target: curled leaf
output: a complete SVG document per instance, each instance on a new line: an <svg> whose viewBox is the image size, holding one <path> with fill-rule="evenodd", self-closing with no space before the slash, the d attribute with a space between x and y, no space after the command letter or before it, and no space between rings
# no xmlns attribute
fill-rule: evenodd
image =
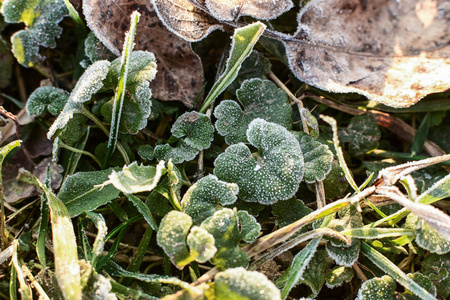
<svg viewBox="0 0 450 300"><path fill-rule="evenodd" d="M262 204L272 204L280 200L286 200L293 196L298 189L300 183L303 177L304 167L303 157L300 146L298 142L293 135L280 125L267 122L261 119L256 119L250 123L247 133L247 138L252 145L260 150L256 153L252 154L249 148L244 143L239 143L228 147L224 153L220 154L214 163L215 165L214 173L220 179L229 182L237 183L239 187L239 198L249 202L258 202Z"/></svg>
<svg viewBox="0 0 450 300"><path fill-rule="evenodd" d="M212 235L202 228L197 226L194 226L187 237L187 244L189 247L191 256L195 257L195 260L201 263L205 263L206 262L213 257L217 250L218 249L214 246L215 242L214 238Z"/></svg>

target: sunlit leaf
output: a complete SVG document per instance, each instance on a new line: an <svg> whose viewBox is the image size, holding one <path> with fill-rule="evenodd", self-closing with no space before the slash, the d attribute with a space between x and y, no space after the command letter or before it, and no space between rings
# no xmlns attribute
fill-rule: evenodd
<svg viewBox="0 0 450 300"><path fill-rule="evenodd" d="M450 252L450 240L446 239L440 234L432 227L422 220L420 220L415 214L410 214L406 220L405 227L415 229L416 236L415 241L420 247L429 251L432 253L443 254Z"/></svg>
<svg viewBox="0 0 450 300"><path fill-rule="evenodd" d="M341 286L344 282L349 283L352 279L354 275L354 272L352 268L344 267L345 266L341 266L333 269L327 272L326 275L325 280L326 278L326 283L325 283L328 288L333 288Z"/></svg>
<svg viewBox="0 0 450 300"><path fill-rule="evenodd" d="M380 278L375 278L365 281L362 285L358 292L358 300L390 300L394 298L396 286L395 280L391 277L387 275Z"/></svg>
<svg viewBox="0 0 450 300"><path fill-rule="evenodd" d="M257 118L263 119L269 122L276 123L281 125L288 129L292 129L292 113L286 93L272 82L268 80L263 80L255 78L245 81L237 92L238 101L242 105L243 109L235 101L229 100L222 101L215 109L214 115L217 119L215 125L219 134L225 136L225 140L229 145L241 142L248 143L246 133L250 122Z"/></svg>
<svg viewBox="0 0 450 300"><path fill-rule="evenodd" d="M252 145L259 149L258 153L252 154L249 148L243 143L236 144L229 147L214 162L215 166L214 173L220 179L229 182L237 183L239 187L239 198L245 201L252 202L258 202L262 204L272 204L280 200L286 200L293 196L297 190L303 177L304 167L303 158L300 146L294 136L283 127L277 124L267 122L261 119L256 119L250 123L247 133L247 138Z"/></svg>

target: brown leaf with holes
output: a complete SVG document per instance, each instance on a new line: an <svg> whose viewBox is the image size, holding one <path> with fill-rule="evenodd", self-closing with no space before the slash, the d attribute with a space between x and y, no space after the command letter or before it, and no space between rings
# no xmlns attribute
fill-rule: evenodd
<svg viewBox="0 0 450 300"><path fill-rule="evenodd" d="M155 6L160 18L169 29L183 38L189 41L197 41L202 39L208 35L211 31L223 28L222 21L236 21L242 16L250 16L262 20L268 20L273 19L292 8L293 4L291 0L151 0Z"/></svg>
<svg viewBox="0 0 450 300"><path fill-rule="evenodd" d="M394 0L375 0L371 1L349 0L313 0L301 10L298 16L299 27L293 37L286 36L284 42L292 71L301 80L311 85L328 91L344 93L355 92L366 96L370 99L394 107L408 107L430 93L441 92L450 89L450 2L445 0L400 1Z"/></svg>
<svg viewBox="0 0 450 300"><path fill-rule="evenodd" d="M154 97L161 100L178 100L183 102L186 106L191 107L204 84L203 70L200 58L193 51L190 44L167 30L158 18L150 0L86 0L83 3L83 11L88 25L99 39L116 55L120 55L125 35L129 28L131 13L136 10L141 13L135 39L135 50L146 50L154 53L156 57L158 72L155 79L151 83L151 87Z"/></svg>

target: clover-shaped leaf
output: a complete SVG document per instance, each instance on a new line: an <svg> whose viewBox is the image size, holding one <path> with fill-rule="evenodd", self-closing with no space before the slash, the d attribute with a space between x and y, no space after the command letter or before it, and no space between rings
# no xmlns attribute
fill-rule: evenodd
<svg viewBox="0 0 450 300"><path fill-rule="evenodd" d="M248 255L240 249L239 244L240 241L245 238L252 241L255 236L255 232L260 230L259 225L254 218L249 218L251 215L243 215L235 210L224 208L205 220L200 227L206 230L214 236L217 252L211 260L211 262L221 270L232 267L247 266L249 261ZM238 217L243 217L242 220Z"/></svg>
<svg viewBox="0 0 450 300"><path fill-rule="evenodd" d="M429 255L423 260L422 267L422 272L435 282L438 294L444 299L447 299L450 295L450 255L449 253L441 255L434 253Z"/></svg>
<svg viewBox="0 0 450 300"><path fill-rule="evenodd" d="M347 267L351 267L359 257L360 247L360 240L356 239L355 238L351 239L351 244L348 245L338 239L332 238L328 244L326 245L326 249L328 253L335 261L339 265ZM358 212L354 206L349 206L344 208L339 211L340 220L334 220L330 222L329 227L337 231L342 231L354 228L359 228L363 226L361 214Z"/></svg>
<svg viewBox="0 0 450 300"><path fill-rule="evenodd" d="M231 268L223 272L218 273L215 277L214 290L216 300L235 299L262 300L281 300L280 292L274 284L263 274L255 271L248 271L241 267L239 268Z"/></svg>
<svg viewBox="0 0 450 300"><path fill-rule="evenodd" d="M411 228L415 229L416 236L415 239L416 242L420 247L429 251L432 253L443 254L450 252L450 241L444 237L432 227L418 217L414 214L409 214L406 221L405 226L407 228Z"/></svg>
<svg viewBox="0 0 450 300"><path fill-rule="evenodd" d="M368 115L363 115L361 116L355 116L352 118L348 127L339 131L339 137L342 142L348 142L350 147L349 153L354 156L362 155L371 150L375 149L378 145L379 140L381 136L381 133L376 122L372 116Z"/></svg>
<svg viewBox="0 0 450 300"><path fill-rule="evenodd" d="M154 189L159 181L162 175L166 173L166 169L164 165L164 161L162 161L156 166L150 166L138 165L137 162L133 162L132 164L124 166L122 170L118 172L114 171L109 175L109 180L104 182L103 185L112 184L117 189L121 191L126 194L132 194L146 191L150 191Z"/></svg>
<svg viewBox="0 0 450 300"><path fill-rule="evenodd" d="M292 113L286 93L281 89L279 89L272 81L255 78L245 81L237 92L238 100L243 107L243 111L237 102L229 100L223 101L215 108L214 114L217 119L215 126L218 132L225 137L225 141L229 144L235 144L241 142L246 143L248 142L246 134L250 122L256 118L260 118L270 122L279 124L290 130L292 126Z"/></svg>
<svg viewBox="0 0 450 300"><path fill-rule="evenodd" d="M157 243L164 251L168 256L174 265L181 269L188 264L193 261L193 259L186 243L186 239L192 225L192 220L190 216L182 212L176 211L170 211L162 220L157 235Z"/></svg>
<svg viewBox="0 0 450 300"><path fill-rule="evenodd" d="M229 183L218 180L216 176L212 175L204 177L190 187L181 200L182 211L186 213L192 217L193 223L198 225L207 218L213 215L218 210L222 209L221 205L228 205L232 204L237 200L238 186L233 183Z"/></svg>
<svg viewBox="0 0 450 300"><path fill-rule="evenodd" d="M182 138L187 145L198 150L201 150L209 148L213 139L214 128L213 127L210 119L207 115L193 111L194 112L187 112L180 116L173 125L171 131L174 136L181 139Z"/></svg>
<svg viewBox="0 0 450 300"><path fill-rule="evenodd" d="M331 166L333 159L333 154L327 145L323 144L316 140L311 136L305 133L301 132L293 132L299 142L303 155L305 167L305 171L304 178L307 183L312 183L316 181L320 181L324 180L326 176L331 170Z"/></svg>
<svg viewBox="0 0 450 300"><path fill-rule="evenodd" d="M39 46L54 48L56 45L55 38L59 36L62 30L57 24L69 13L63 0L4 0L2 8L2 13L5 17L5 21L9 23L25 23L26 28L15 33L11 36L12 47L12 51L18 62L24 66L29 67L43 59L39 54Z"/></svg>
<svg viewBox="0 0 450 300"><path fill-rule="evenodd" d="M154 148L150 145L142 145L138 147L137 151L139 156L143 159L149 160L153 160L154 158Z"/></svg>
<svg viewBox="0 0 450 300"><path fill-rule="evenodd" d="M373 278L368 280L364 282L358 292L358 300L392 300L395 295L396 284L395 280L391 277L387 275L380 278Z"/></svg>
<svg viewBox="0 0 450 300"><path fill-rule="evenodd" d="M44 86L38 88L29 96L26 107L27 111L29 115L39 115L43 113L46 107L52 115L58 115L63 109L69 97L69 93L64 90L50 86Z"/></svg>
<svg viewBox="0 0 450 300"><path fill-rule="evenodd" d="M350 282L354 276L354 272L352 268L348 268L343 266L339 266L327 272L325 276L326 284L327 288L332 288L340 286L345 282Z"/></svg>
<svg viewBox="0 0 450 300"><path fill-rule="evenodd" d="M134 51L131 55L128 71L125 97L119 127L120 132L135 134L146 126L151 112L151 97L152 93L150 87L150 82L155 78L156 72L156 64L154 54L146 51ZM104 90L115 90L118 83L121 67L121 58L118 58L111 63L110 70L104 82ZM102 114L109 123L112 117L112 100L102 107Z"/></svg>
<svg viewBox="0 0 450 300"><path fill-rule="evenodd" d="M55 135L57 131L65 128L67 124L73 117L74 113L80 113L82 109L82 103L90 101L92 96L103 86L103 81L107 75L109 70L110 64L108 61L98 61L91 65L84 73L78 81L62 111L49 129L47 136L50 140Z"/></svg>
<svg viewBox="0 0 450 300"><path fill-rule="evenodd" d="M280 125L267 122L261 119L256 119L250 123L247 133L247 138L252 145L259 149L259 152L252 154L250 150L245 144L241 143L236 144L229 147L214 162L215 166L214 173L220 179L229 182L237 183L239 187L239 198L249 202L258 202L262 204L272 204L280 200L286 200L293 196L298 189L300 183L303 177L304 167L303 157L300 146L298 142L293 135Z"/></svg>

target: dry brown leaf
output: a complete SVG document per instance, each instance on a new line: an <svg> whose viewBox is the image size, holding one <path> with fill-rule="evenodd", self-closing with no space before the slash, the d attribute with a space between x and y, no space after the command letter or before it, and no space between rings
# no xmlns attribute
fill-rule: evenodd
<svg viewBox="0 0 450 300"><path fill-rule="evenodd" d="M301 80L311 85L328 91L345 93L354 92L365 95L370 99L394 107L407 107L415 103L428 94L444 91L450 88L450 2L445 0L406 1L386 0L363 1L355 0L312 0L298 15L299 28L293 37L287 37L284 42L292 71Z"/></svg>
<svg viewBox="0 0 450 300"><path fill-rule="evenodd" d="M150 0L135 0L131 1L125 0L84 0L83 9L88 25L99 39L116 55L120 55L125 35L129 28L131 13L136 10L141 13L140 21L138 25L135 41L135 50L145 50L153 52L157 59L158 72L155 79L150 83L154 97L161 100L179 100L191 108L204 83L204 78L201 60L193 51L189 42L179 38L169 31L165 27L158 18Z"/></svg>
<svg viewBox="0 0 450 300"><path fill-rule="evenodd" d="M224 28L219 21L236 21L242 16L250 16L262 20L268 20L273 19L292 8L293 4L291 0L152 0L157 10L159 17L169 29L183 38L189 41L197 41L202 39L208 35L211 31Z"/></svg>

